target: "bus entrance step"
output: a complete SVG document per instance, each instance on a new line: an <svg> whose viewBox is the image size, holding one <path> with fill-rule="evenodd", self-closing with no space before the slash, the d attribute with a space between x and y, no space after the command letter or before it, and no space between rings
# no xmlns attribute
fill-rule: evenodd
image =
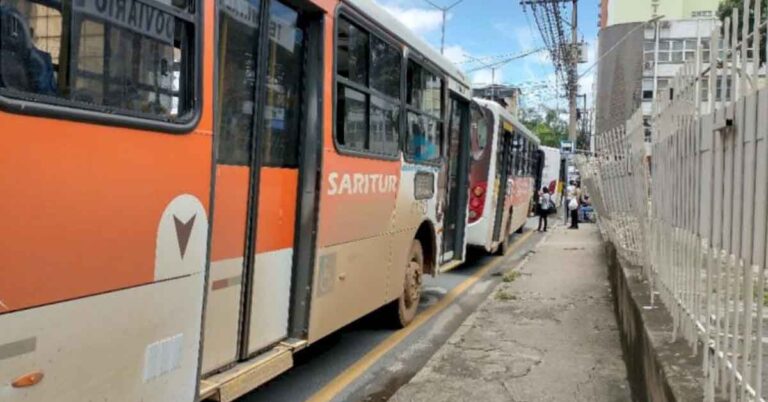
<svg viewBox="0 0 768 402"><path fill-rule="evenodd" d="M230 369L212 376L201 381L200 390L200 400L208 400L224 402L230 402L242 396L292 367L293 363L293 354L291 348L279 345L272 349L251 359L238 364Z"/></svg>

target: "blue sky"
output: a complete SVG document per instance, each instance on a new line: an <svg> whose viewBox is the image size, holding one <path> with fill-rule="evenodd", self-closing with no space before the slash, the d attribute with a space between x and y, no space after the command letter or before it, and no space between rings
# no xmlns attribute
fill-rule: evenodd
<svg viewBox="0 0 768 402"><path fill-rule="evenodd" d="M526 15L518 0L465 0L448 13L445 44L447 57L456 62L466 71L481 65L467 62L467 55L478 58L504 54L516 54L543 46L530 11ZM566 107L565 99L555 100L555 82L553 69L545 51L531 56L513 61L496 71L496 83L524 85L524 101L529 107L544 103L551 107ZM402 22L439 50L440 42L441 12L422 0L376 0ZM598 0L579 0L578 10L580 36L589 44L589 62L579 67L582 71L594 62L597 29ZM491 82L491 69L483 69L468 74L473 84L487 84ZM591 93L593 78L589 74L580 80L582 93ZM540 85L534 90L526 90L525 85L545 81L544 88ZM456 0L431 0L442 7L451 4ZM562 88L559 93L562 97Z"/></svg>

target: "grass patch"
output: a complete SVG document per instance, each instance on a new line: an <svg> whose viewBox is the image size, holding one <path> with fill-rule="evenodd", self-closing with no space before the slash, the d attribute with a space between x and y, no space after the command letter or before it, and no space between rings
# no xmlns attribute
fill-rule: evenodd
<svg viewBox="0 0 768 402"><path fill-rule="evenodd" d="M503 282L508 283L514 282L520 275L520 272L515 270L510 270L505 273L502 279Z"/></svg>
<svg viewBox="0 0 768 402"><path fill-rule="evenodd" d="M517 296L511 293L504 290L500 290L496 292L495 296L496 300L504 301L517 300Z"/></svg>
<svg viewBox="0 0 768 402"><path fill-rule="evenodd" d="M763 302L764 306L768 306L768 292L765 292L764 295Z"/></svg>

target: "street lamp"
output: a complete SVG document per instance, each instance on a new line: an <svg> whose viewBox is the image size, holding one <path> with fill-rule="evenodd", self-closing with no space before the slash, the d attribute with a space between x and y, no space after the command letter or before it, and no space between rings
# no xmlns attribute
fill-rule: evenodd
<svg viewBox="0 0 768 402"><path fill-rule="evenodd" d="M442 12L442 23L441 46L441 54L444 54L444 45L445 33L446 17L447 11L448 11L464 1L465 0L458 0L446 7L439 6L430 0L423 0L426 2L436 8Z"/></svg>

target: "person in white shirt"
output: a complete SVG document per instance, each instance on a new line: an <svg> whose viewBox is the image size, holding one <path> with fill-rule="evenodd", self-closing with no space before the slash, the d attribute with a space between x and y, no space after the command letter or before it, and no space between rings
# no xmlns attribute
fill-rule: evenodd
<svg viewBox="0 0 768 402"><path fill-rule="evenodd" d="M541 231L546 232L548 224L547 219L548 215L554 210L554 204L552 200L551 195L547 187L543 187L539 193L538 202L538 206L539 222L537 231ZM543 224L543 230L542 227L542 222Z"/></svg>
<svg viewBox="0 0 768 402"><path fill-rule="evenodd" d="M566 189L566 202L567 210L570 212L571 222L569 229L578 229L578 211L580 194L580 190L573 180L569 182L569 185Z"/></svg>

